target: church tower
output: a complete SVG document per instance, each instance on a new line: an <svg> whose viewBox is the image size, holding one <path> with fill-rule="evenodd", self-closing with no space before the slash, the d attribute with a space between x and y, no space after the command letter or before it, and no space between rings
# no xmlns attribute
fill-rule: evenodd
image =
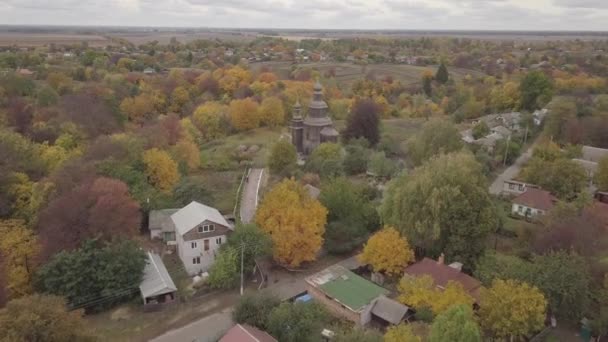
<svg viewBox="0 0 608 342"><path fill-rule="evenodd" d="M297 153L304 153L303 144L303 119L301 115L301 106L298 100L294 106L293 112L290 129L292 138L292 144L295 146Z"/></svg>

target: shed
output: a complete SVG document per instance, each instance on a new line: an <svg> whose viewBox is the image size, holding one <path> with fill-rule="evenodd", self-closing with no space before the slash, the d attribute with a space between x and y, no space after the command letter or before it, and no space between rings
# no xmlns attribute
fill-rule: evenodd
<svg viewBox="0 0 608 342"><path fill-rule="evenodd" d="M277 342L277 340L269 334L254 327L250 326L246 324L237 324L229 330L218 342Z"/></svg>
<svg viewBox="0 0 608 342"><path fill-rule="evenodd" d="M162 260L159 255L148 251L148 262L144 269L144 277L139 287L146 310L152 310L161 306L175 302L176 299L177 289Z"/></svg>
<svg viewBox="0 0 608 342"><path fill-rule="evenodd" d="M378 317L387 322L394 325L397 325L402 322L410 308L396 301L381 295L375 301L372 305L373 305L371 313L375 316Z"/></svg>

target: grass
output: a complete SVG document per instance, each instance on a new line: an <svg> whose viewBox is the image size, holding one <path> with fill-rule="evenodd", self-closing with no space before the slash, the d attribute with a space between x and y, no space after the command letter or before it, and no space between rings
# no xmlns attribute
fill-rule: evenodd
<svg viewBox="0 0 608 342"><path fill-rule="evenodd" d="M382 120L382 135L386 136L392 140L398 143L400 151L406 151L406 144L407 140L417 133L421 129L422 125L426 122L425 119L417 118L400 118L398 119L390 119Z"/></svg>
<svg viewBox="0 0 608 342"><path fill-rule="evenodd" d="M243 169L224 171L213 171L209 170L201 172L199 175L203 177L204 181L205 187L212 195L211 205L217 209L222 213L226 214L230 214L233 212L236 199L236 194L240 180L242 176L244 168Z"/></svg>
<svg viewBox="0 0 608 342"><path fill-rule="evenodd" d="M178 290L178 293L182 294L182 295L187 293L192 281L192 280L186 271L181 260L180 260L176 252L172 254L167 254L163 256L163 261L168 271Z"/></svg>

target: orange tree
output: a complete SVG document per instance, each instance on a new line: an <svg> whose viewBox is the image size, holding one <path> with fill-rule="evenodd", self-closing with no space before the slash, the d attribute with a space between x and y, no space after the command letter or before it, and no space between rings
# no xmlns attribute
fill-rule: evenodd
<svg viewBox="0 0 608 342"><path fill-rule="evenodd" d="M364 248L363 252L359 258L361 262L370 264L374 272L383 272L389 275L396 275L402 273L403 269L410 261L414 260L414 254L408 243L407 239L403 238L395 228L388 226L371 236Z"/></svg>

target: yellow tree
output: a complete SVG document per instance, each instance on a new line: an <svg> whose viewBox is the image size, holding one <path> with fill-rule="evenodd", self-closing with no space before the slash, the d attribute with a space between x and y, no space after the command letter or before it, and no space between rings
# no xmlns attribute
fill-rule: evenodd
<svg viewBox="0 0 608 342"><path fill-rule="evenodd" d="M36 265L35 261L40 249L38 241L36 237L31 230L26 227L24 220L6 220L0 222L0 252L3 262L3 269L6 274L7 284L7 288L10 298L15 298L24 296L32 292L32 288L31 284Z"/></svg>
<svg viewBox="0 0 608 342"><path fill-rule="evenodd" d="M432 278L427 275L419 277L404 276L399 283L398 288L400 294L398 298L399 301L417 308L427 307L431 309L435 315L442 313L450 307L454 305L464 304L470 307L474 304L474 299L466 292L460 283L449 281L444 290L436 286Z"/></svg>
<svg viewBox="0 0 608 342"><path fill-rule="evenodd" d="M120 110L127 115L130 121L139 124L143 124L144 121L152 116L155 110L154 102L148 95L142 94L132 98L126 98L121 102L120 106Z"/></svg>
<svg viewBox="0 0 608 342"><path fill-rule="evenodd" d="M392 326L388 328L387 332L385 333L383 341L386 342L420 342L422 341L420 337L415 335L412 330L411 325L403 323L396 326Z"/></svg>
<svg viewBox="0 0 608 342"><path fill-rule="evenodd" d="M242 85L246 85L250 83L252 78L251 73L247 70L239 66L237 66L226 70L223 72L223 76L219 79L219 84L221 89L228 94L232 94L238 87ZM216 73L214 73L214 77L217 78Z"/></svg>
<svg viewBox="0 0 608 342"><path fill-rule="evenodd" d="M178 170L177 163L172 159L168 153L157 148L153 148L144 152L142 159L145 165L146 174L150 183L163 192L170 192L178 181L180 177Z"/></svg>
<svg viewBox="0 0 608 342"><path fill-rule="evenodd" d="M218 138L224 135L221 125L222 119L227 116L228 107L219 102L209 101L198 107L195 109L192 120L194 124L202 134L203 139L210 140Z"/></svg>
<svg viewBox="0 0 608 342"><path fill-rule="evenodd" d="M414 258L414 254L406 238L400 236L399 232L393 227L387 226L373 235L364 246L363 252L359 258L361 262L371 265L374 272L383 272L389 275L394 275L401 274L403 270Z"/></svg>
<svg viewBox="0 0 608 342"><path fill-rule="evenodd" d="M541 292L535 287L512 280L495 280L491 288L482 290L479 313L482 327L488 331L490 331L497 337L515 339L526 336L543 328L544 324L547 301Z"/></svg>
<svg viewBox="0 0 608 342"><path fill-rule="evenodd" d="M177 113L181 112L182 107L189 101L190 101L190 95L188 91L185 87L181 86L174 89L171 95L171 109L172 111Z"/></svg>
<svg viewBox="0 0 608 342"><path fill-rule="evenodd" d="M230 102L229 109L229 113L232 125L239 131L244 131L256 128L259 126L260 121L260 117L258 111L258 106L257 102L250 98L239 100L234 100Z"/></svg>
<svg viewBox="0 0 608 342"><path fill-rule="evenodd" d="M285 119L285 112L282 101L276 97L266 97L259 108L259 115L261 123L271 127L275 127L283 124Z"/></svg>
<svg viewBox="0 0 608 342"><path fill-rule="evenodd" d="M200 152L197 144L193 142L190 138L181 138L178 142L173 148L174 154L177 160L184 163L187 166L189 171L196 170L200 165L201 160L200 157Z"/></svg>
<svg viewBox="0 0 608 342"><path fill-rule="evenodd" d="M304 262L315 260L318 252L322 245L327 215L327 209L318 201L312 198L301 184L292 179L285 179L274 187L264 198L256 214L256 222L266 233L270 234L273 244L273 255L275 260L280 263L292 267L298 267Z"/></svg>

